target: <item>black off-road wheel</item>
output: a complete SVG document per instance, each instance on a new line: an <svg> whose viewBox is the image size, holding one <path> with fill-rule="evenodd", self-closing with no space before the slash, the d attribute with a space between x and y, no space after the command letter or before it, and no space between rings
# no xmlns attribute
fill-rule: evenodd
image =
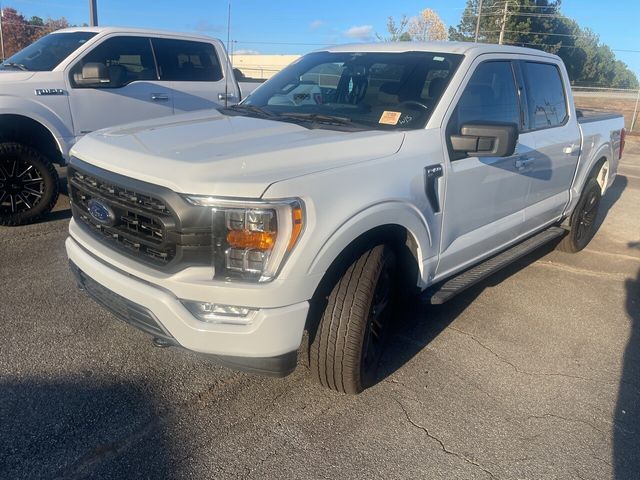
<svg viewBox="0 0 640 480"><path fill-rule="evenodd" d="M0 225L13 226L33 223L51 211L57 202L59 191L59 178L53 165L47 158L34 148L22 144L11 142L0 143Z"/></svg>
<svg viewBox="0 0 640 480"><path fill-rule="evenodd" d="M390 247L383 245L378 245L364 253L352 263L333 288L310 348L310 367L312 374L319 383L328 388L342 393L356 394L375 383L378 364L388 335L398 269L396 255Z"/></svg>
<svg viewBox="0 0 640 480"><path fill-rule="evenodd" d="M596 179L591 177L587 182L580 198L571 217L570 224L570 230L557 246L558 250L570 253L576 253L584 249L592 239L596 232L597 228L597 220L599 208L601 200L601 188Z"/></svg>

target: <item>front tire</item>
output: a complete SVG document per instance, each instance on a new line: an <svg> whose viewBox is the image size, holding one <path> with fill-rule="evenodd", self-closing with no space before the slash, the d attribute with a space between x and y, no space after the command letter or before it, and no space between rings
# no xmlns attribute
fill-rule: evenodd
<svg viewBox="0 0 640 480"><path fill-rule="evenodd" d="M15 142L0 143L0 225L13 226L32 223L51 211L57 202L59 191L59 179L55 168L47 158L34 148Z"/></svg>
<svg viewBox="0 0 640 480"><path fill-rule="evenodd" d="M321 385L341 393L356 394L375 383L377 369L389 328L390 320L389 316L394 297L397 272L397 263L394 251L386 245L379 245L367 251L351 264L332 290L310 349L310 366L312 374Z"/></svg>
<svg viewBox="0 0 640 480"><path fill-rule="evenodd" d="M597 230L597 220L601 197L602 190L596 178L591 178L587 182L580 198L571 216L570 225L571 229L560 242L557 247L558 250L570 253L576 253L582 250L587 246L594 236Z"/></svg>

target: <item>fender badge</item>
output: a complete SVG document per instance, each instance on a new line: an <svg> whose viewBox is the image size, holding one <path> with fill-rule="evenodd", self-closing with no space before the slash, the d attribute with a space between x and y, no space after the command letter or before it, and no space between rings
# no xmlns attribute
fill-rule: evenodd
<svg viewBox="0 0 640 480"><path fill-rule="evenodd" d="M64 95L65 91L62 89L36 89L35 92L36 96L45 96L60 95Z"/></svg>

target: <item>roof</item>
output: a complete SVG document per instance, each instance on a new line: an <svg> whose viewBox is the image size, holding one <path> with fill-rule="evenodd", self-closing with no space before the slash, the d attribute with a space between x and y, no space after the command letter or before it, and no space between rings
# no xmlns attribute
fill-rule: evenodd
<svg viewBox="0 0 640 480"><path fill-rule="evenodd" d="M84 32L91 32L99 34L121 33L130 34L157 35L161 35L202 39L209 41L213 40L215 38L209 36L193 33L189 33L172 31L126 27L115 27L111 26L107 27L73 27L57 30L55 33Z"/></svg>
<svg viewBox="0 0 640 480"><path fill-rule="evenodd" d="M341 52L409 52L422 51L439 53L468 54L478 55L490 53L508 53L544 56L558 59L557 56L540 50L515 46L491 44L467 42L459 42L447 41L445 42L389 42L361 43L333 46L318 50L318 51Z"/></svg>

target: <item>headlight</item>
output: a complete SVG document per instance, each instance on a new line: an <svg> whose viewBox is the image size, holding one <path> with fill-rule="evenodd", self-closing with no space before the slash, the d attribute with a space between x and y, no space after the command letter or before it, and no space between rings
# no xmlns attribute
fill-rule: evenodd
<svg viewBox="0 0 640 480"><path fill-rule="evenodd" d="M297 199L269 202L256 201L226 200L214 197L186 196L186 200L193 205L210 208L212 215L212 238L215 278L238 278L251 281L269 281L275 277L286 259L295 246L304 228L304 212L302 200Z"/></svg>

